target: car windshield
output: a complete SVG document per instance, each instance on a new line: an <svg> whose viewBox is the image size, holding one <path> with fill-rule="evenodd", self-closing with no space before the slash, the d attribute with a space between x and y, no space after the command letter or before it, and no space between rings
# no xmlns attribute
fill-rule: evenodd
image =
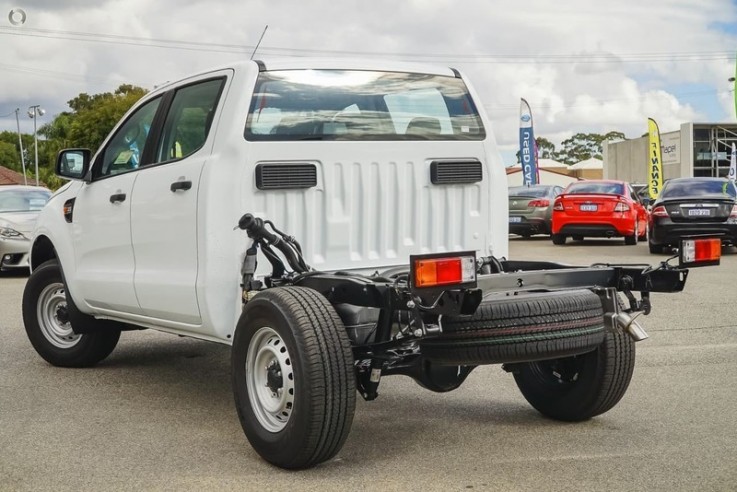
<svg viewBox="0 0 737 492"><path fill-rule="evenodd" d="M737 197L737 193L733 184L726 180L721 180L714 179L710 180L673 180L666 183L661 193L662 198L692 197L703 196L725 196L733 199Z"/></svg>
<svg viewBox="0 0 737 492"><path fill-rule="evenodd" d="M0 190L0 213L15 212L27 212L38 211L42 209L50 197L50 192L44 189L34 190L22 190L15 189L11 190Z"/></svg>
<svg viewBox="0 0 737 492"><path fill-rule="evenodd" d="M565 192L565 194L602 194L625 195L623 183L607 182L578 182L576 183L572 183Z"/></svg>
<svg viewBox="0 0 737 492"><path fill-rule="evenodd" d="M458 77L410 73L339 70L284 70L262 72L259 76L251 103L245 134L246 139L281 141L338 139L343 140L484 140L485 132L476 108L463 81Z"/></svg>
<svg viewBox="0 0 737 492"><path fill-rule="evenodd" d="M538 198L543 197L548 195L550 187L542 186L520 186L518 187L513 187L509 188L509 197L534 197Z"/></svg>

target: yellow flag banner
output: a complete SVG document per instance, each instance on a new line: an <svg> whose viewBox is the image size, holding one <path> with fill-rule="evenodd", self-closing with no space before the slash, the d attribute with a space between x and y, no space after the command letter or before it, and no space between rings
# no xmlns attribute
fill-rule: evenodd
<svg viewBox="0 0 737 492"><path fill-rule="evenodd" d="M662 188L663 178L660 137L658 125L652 118L648 118L648 125L649 142L648 149L648 183L649 197L653 200L657 198Z"/></svg>

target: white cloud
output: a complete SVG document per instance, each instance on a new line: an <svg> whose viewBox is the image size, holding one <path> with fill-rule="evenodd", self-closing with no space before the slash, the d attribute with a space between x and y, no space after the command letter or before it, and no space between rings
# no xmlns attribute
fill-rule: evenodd
<svg viewBox="0 0 737 492"><path fill-rule="evenodd" d="M50 38L35 31L28 36L16 36L23 30L8 31L7 12L18 5L0 0L0 41L4 55L0 61L0 114L41 102L53 113L66 110L66 102L81 92L93 93L112 90L124 81L147 87L232 60L247 58L266 24L270 25L258 57L284 52L275 48L403 54L403 58L418 61L434 61L459 68L470 76L492 120L499 144L508 151L516 146L519 97L525 97L532 104L537 133L556 143L576 132L624 131L629 137L642 135L648 115L657 118L664 132L687 120L733 119L733 101L726 78L734 73L734 61L703 54L731 51L737 38L712 22L716 19L725 25L737 23L737 5L727 0L641 2L633 0L604 3L577 0L558 2L531 0L523 4L510 0L490 2L483 0L342 1L257 0L246 2L219 0L137 0L83 1L29 0L22 5L29 16L25 28L53 30ZM119 43L58 39L59 32L92 33L150 39L184 41L238 45L242 50L223 53L130 46L135 40L118 39ZM14 128L14 119L0 119L0 130ZM479 57L485 54L507 55L511 58ZM691 94L695 83L702 94ZM668 62L664 53L680 59Z"/></svg>

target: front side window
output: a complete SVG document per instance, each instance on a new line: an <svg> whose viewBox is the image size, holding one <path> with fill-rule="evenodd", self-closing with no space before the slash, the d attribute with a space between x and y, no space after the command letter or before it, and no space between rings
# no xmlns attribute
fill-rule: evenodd
<svg viewBox="0 0 737 492"><path fill-rule="evenodd" d="M162 136L156 153L155 162L164 162L183 158L192 154L202 147L208 135L212 120L222 88L224 81L223 77L191 85L178 89L173 99L164 124Z"/></svg>
<svg viewBox="0 0 737 492"><path fill-rule="evenodd" d="M161 100L160 96L146 103L133 113L117 131L108 144L104 151L100 164L95 166L93 177L105 177L137 169L144 151L153 120Z"/></svg>
<svg viewBox="0 0 737 492"><path fill-rule="evenodd" d="M284 70L261 73L255 87L245 132L245 138L252 141L341 140L483 140L486 135L480 117L463 81L457 77L410 73L338 70Z"/></svg>

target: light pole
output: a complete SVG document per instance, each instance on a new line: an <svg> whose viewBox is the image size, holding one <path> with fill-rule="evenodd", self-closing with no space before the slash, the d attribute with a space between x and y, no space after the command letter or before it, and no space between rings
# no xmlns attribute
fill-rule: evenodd
<svg viewBox="0 0 737 492"><path fill-rule="evenodd" d="M34 139L35 161L35 168L36 186L39 186L38 156L37 131L37 117L42 116L46 112L38 105L34 105L28 107L28 116L33 119L34 125Z"/></svg>
<svg viewBox="0 0 737 492"><path fill-rule="evenodd" d="M25 164L24 152L23 147L20 130L19 119L19 113L20 109L18 108L14 111L15 113L17 126L17 130L19 142L20 154L22 165L22 169L24 180L24 184L27 185L27 180Z"/></svg>

